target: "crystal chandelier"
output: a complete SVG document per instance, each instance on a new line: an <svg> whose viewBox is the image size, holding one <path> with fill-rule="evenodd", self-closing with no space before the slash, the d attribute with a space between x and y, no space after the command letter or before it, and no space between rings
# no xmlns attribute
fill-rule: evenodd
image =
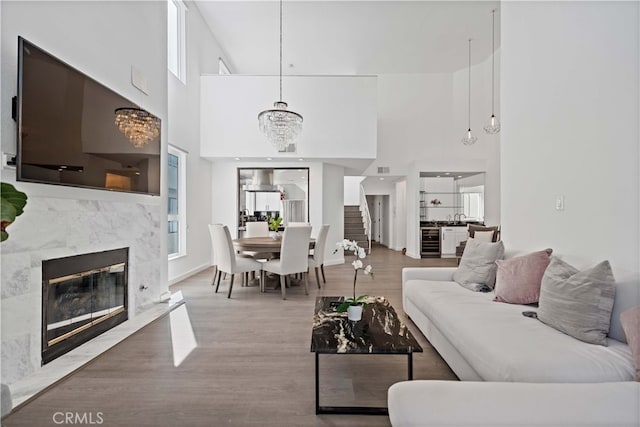
<svg viewBox="0 0 640 427"><path fill-rule="evenodd" d="M280 152L287 151L288 146L292 143L301 131L302 127L303 117L299 114L287 109L288 104L282 100L282 0L280 0L280 69L279 74L280 96L279 101L274 102L274 108L263 111L259 113L258 118L260 130L265 134L269 142Z"/></svg>
<svg viewBox="0 0 640 427"><path fill-rule="evenodd" d="M134 147L139 148L149 143L160 135L160 120L155 116L144 110L137 108L127 107L129 108L119 108L115 110L115 123L119 130L130 140Z"/></svg>
<svg viewBox="0 0 640 427"><path fill-rule="evenodd" d="M473 145L477 140L476 136L472 135L471 128L471 43L472 39L469 39L469 47L468 52L469 61L468 59L469 64L468 75L468 130L464 137L463 136L462 143L465 145Z"/></svg>
<svg viewBox="0 0 640 427"><path fill-rule="evenodd" d="M494 84L495 79L494 76L495 75L494 70L495 44L495 15L496 9L493 9L492 12L492 108L491 110L492 112L489 123L484 127L485 132L489 134L495 134L499 132L501 128L499 120L495 117L494 110L495 97Z"/></svg>

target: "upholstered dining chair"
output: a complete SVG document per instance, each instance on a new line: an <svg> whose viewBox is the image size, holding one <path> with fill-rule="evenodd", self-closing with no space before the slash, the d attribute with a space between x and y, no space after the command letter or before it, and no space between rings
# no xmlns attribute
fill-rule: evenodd
<svg viewBox="0 0 640 427"><path fill-rule="evenodd" d="M209 224L208 227L210 236L212 251L212 255L213 273L213 277L211 285L215 285L218 274L221 274L218 268L217 257L216 259L217 254L214 237L214 229L216 225L222 225L220 224Z"/></svg>
<svg viewBox="0 0 640 427"><path fill-rule="evenodd" d="M269 232L268 223L265 221L261 221L257 222L248 222L245 224L246 228L245 232L244 237L269 237Z"/></svg>
<svg viewBox="0 0 640 427"><path fill-rule="evenodd" d="M321 288L319 277L319 268L322 272L323 283L326 283L325 275L324 273L323 266L325 255L325 251L327 236L328 236L329 226L328 224L324 224L320 229L318 236L316 238L315 246L313 250L313 255L309 256L309 269L314 268L315 270L315 275L318 288Z"/></svg>
<svg viewBox="0 0 640 427"><path fill-rule="evenodd" d="M245 258L237 256L233 244L230 232L227 226L219 224L213 224L214 249L214 253L217 253L216 260L218 264L218 270L231 275L228 293L230 299L233 286L235 274L252 272L261 270L262 264L250 258ZM219 287L221 276L218 275L215 291L217 293Z"/></svg>
<svg viewBox="0 0 640 427"><path fill-rule="evenodd" d="M250 238L255 237L269 237L269 229L267 221L260 221L258 222L248 222L244 225L246 225L244 237ZM244 257L249 257L258 260L267 260L273 257L273 254L264 252L244 252L240 255Z"/></svg>
<svg viewBox="0 0 640 427"><path fill-rule="evenodd" d="M262 276L267 272L275 273L280 276L280 281L282 298L286 300L286 275L301 273L305 289L305 294L308 294L308 281L309 255L308 257L311 227L286 227L282 239L281 250L281 254L279 259L270 260L262 264ZM264 283L264 277L261 277L261 283Z"/></svg>

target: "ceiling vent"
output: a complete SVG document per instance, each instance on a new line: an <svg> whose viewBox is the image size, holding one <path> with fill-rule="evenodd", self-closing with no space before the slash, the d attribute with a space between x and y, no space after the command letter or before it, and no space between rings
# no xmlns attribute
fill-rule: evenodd
<svg viewBox="0 0 640 427"><path fill-rule="evenodd" d="M390 167L379 167L381 166L377 167L377 173L380 174L389 174L390 172Z"/></svg>

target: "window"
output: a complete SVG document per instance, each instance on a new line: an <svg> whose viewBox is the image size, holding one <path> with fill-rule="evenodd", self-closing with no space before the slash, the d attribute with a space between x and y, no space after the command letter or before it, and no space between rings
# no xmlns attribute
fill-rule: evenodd
<svg viewBox="0 0 640 427"><path fill-rule="evenodd" d="M168 151L168 171L167 175L168 189L168 241L167 246L169 259L186 255L186 159L187 153L170 145Z"/></svg>
<svg viewBox="0 0 640 427"><path fill-rule="evenodd" d="M186 32L187 22L186 17L187 9L182 0L167 0L168 8L168 65L169 70L179 79L186 84Z"/></svg>

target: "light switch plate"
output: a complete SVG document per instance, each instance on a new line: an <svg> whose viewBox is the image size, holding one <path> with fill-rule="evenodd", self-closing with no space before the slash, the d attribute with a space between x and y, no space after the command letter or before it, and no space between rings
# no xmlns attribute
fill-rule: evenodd
<svg viewBox="0 0 640 427"><path fill-rule="evenodd" d="M559 211L564 210L564 196L562 195L558 195L556 196L555 209Z"/></svg>

